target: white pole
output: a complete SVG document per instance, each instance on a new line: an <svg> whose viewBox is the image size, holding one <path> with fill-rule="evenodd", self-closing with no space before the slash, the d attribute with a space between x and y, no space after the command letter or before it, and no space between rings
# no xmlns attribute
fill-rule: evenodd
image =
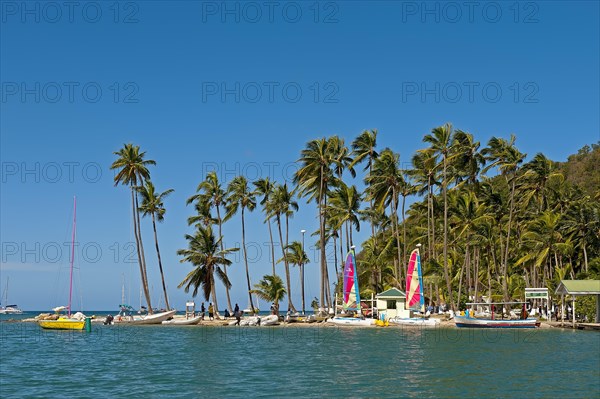
<svg viewBox="0 0 600 399"><path fill-rule="evenodd" d="M574 329L575 327L575 303L576 297L573 295L572 318L572 323Z"/></svg>

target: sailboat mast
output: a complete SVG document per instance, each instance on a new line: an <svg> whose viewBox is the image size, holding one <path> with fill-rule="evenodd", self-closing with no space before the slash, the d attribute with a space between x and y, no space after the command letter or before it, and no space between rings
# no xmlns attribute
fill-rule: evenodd
<svg viewBox="0 0 600 399"><path fill-rule="evenodd" d="M355 247L353 244L351 247L352 260L352 264L354 269L354 282L356 297L357 314L360 315L362 314L361 304L360 293L358 283L358 277L356 261L355 252Z"/></svg>
<svg viewBox="0 0 600 399"><path fill-rule="evenodd" d="M72 294L73 273L74 257L74 243L76 231L76 198L74 195L74 204L73 221L72 236L71 251L70 274L69 300L68 307L68 316L71 317Z"/></svg>

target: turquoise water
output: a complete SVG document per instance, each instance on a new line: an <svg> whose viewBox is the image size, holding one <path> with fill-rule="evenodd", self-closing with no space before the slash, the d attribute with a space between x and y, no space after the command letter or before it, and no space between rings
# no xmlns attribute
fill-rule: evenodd
<svg viewBox="0 0 600 399"><path fill-rule="evenodd" d="M36 324L0 322L0 394L2 398L25 397L163 397L183 398L232 396L311 397L471 398L487 397L500 398L551 397L580 398L600 398L600 333L553 329L527 330L481 330L447 329L421 330L394 328L370 329L327 327L290 327L104 326L95 324L92 333L41 330Z"/></svg>

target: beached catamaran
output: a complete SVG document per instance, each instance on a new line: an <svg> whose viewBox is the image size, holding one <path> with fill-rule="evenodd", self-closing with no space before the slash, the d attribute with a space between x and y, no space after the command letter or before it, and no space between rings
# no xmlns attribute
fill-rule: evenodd
<svg viewBox="0 0 600 399"><path fill-rule="evenodd" d="M344 269L343 290L343 303L342 305L343 311L342 315L337 315L328 321L340 325L357 326L371 326L375 324L375 319L366 318L362 315L360 303L360 293L358 283L358 277L354 252L354 247L353 245L351 251L348 253Z"/></svg>
<svg viewBox="0 0 600 399"><path fill-rule="evenodd" d="M417 243L417 248L412 251L407 269L406 288L406 301L405 306L407 310L416 311L425 317L425 310L423 286L422 270L421 266L420 253L419 249L421 245ZM435 326L441 322L437 319L431 319L423 317L412 317L408 318L394 317L388 321L393 324L419 326Z"/></svg>
<svg viewBox="0 0 600 399"><path fill-rule="evenodd" d="M64 330L82 330L91 331L91 318L87 317L80 319L71 317L72 303L73 268L74 262L74 246L76 230L76 198L74 198L73 220L71 250L70 269L69 300L68 307L60 306L53 309L58 315L64 310L68 311L66 317L61 315L55 320L39 320L38 322L41 327L45 329Z"/></svg>

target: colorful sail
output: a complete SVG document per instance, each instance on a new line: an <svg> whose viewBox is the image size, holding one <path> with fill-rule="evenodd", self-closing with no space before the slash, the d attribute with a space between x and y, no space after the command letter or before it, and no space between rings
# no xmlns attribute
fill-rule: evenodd
<svg viewBox="0 0 600 399"><path fill-rule="evenodd" d="M421 265L419 249L415 249L411 254L408 266L406 282L406 309L409 309L422 312L425 312L424 301Z"/></svg>
<svg viewBox="0 0 600 399"><path fill-rule="evenodd" d="M344 269L343 292L343 310L357 310L360 314L360 299L358 287L358 277L356 271L356 264L353 251L348 253Z"/></svg>

